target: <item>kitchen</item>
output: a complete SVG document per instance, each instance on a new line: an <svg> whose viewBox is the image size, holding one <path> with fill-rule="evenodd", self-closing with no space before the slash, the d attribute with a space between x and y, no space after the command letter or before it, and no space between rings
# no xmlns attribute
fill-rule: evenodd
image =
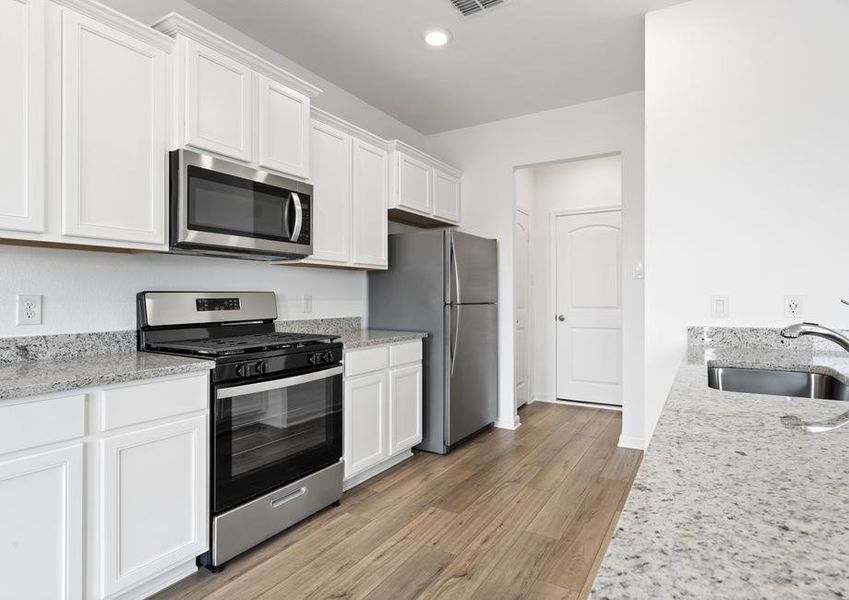
<svg viewBox="0 0 849 600"><path fill-rule="evenodd" d="M781 330L806 319L844 328L846 290L832 266L842 258L844 119L847 8L837 1L647 0L625 6L516 1L477 5L471 17L447 0L414 9L353 3L333 11L306 3L244 11L215 0L3 1L4 157L0 213L0 430L0 598L337 597L838 597L848 590L839 568L849 551L838 510L846 498L838 477L845 454L840 385L849 383L839 336L823 330ZM528 336L516 334L516 172L616 156L619 221L585 243L614 251L613 276L585 280L616 293L616 334L584 340L572 357L550 341L574 320L534 261L552 259L551 208L529 203ZM237 499L215 504L239 452L217 453L236 428L261 436L289 429L291 453L310 438L314 472L286 458ZM597 381L613 378L620 408L561 394L559 367L574 356ZM469 72L463 56L484 60L494 34L516 27L499 64ZM401 61L441 83L442 97L419 80L389 76ZM451 85L484 102L451 104ZM379 35L362 24L370 19L398 23ZM517 409L516 382L528 380L527 405ZM804 383L785 383L791 372L803 373ZM517 85L491 87L506 76Z"/></svg>

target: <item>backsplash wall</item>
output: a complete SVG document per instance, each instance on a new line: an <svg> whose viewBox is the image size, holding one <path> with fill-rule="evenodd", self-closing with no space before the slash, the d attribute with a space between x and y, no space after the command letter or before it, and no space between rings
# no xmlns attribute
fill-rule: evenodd
<svg viewBox="0 0 849 600"><path fill-rule="evenodd" d="M135 295L142 290L240 290L275 291L278 296L279 319L309 319L331 317L367 317L366 276L364 272L279 266L244 260L156 254L119 254L58 249L0 246L0 337L136 329ZM39 294L43 296L43 321L41 325L19 326L15 324L16 294ZM310 314L302 312L304 294L312 294L314 308Z"/></svg>

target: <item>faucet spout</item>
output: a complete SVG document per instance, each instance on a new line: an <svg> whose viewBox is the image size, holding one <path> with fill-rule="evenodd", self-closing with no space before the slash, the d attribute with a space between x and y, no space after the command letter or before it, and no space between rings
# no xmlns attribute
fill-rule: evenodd
<svg viewBox="0 0 849 600"><path fill-rule="evenodd" d="M837 344L846 351L849 351L849 338L834 330L814 323L797 323L789 326L781 330L781 336L788 339L796 339L808 335L823 338Z"/></svg>

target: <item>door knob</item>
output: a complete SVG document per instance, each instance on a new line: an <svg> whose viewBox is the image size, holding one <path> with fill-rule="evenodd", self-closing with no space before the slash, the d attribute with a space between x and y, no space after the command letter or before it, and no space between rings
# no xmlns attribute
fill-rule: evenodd
<svg viewBox="0 0 849 600"><path fill-rule="evenodd" d="M558 321L560 321L562 322L566 320L565 315L561 314L557 316Z"/></svg>

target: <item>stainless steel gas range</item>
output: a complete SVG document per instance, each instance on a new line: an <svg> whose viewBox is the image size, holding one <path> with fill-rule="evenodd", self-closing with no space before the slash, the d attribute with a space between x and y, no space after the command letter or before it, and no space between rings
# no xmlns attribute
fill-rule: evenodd
<svg viewBox="0 0 849 600"><path fill-rule="evenodd" d="M224 562L330 504L337 503L342 496L342 346L334 336L274 332L278 309L274 292L141 292L137 298L139 348L145 351L215 359L215 366L211 380L211 428L210 551L198 558L200 564L217 571Z"/></svg>

